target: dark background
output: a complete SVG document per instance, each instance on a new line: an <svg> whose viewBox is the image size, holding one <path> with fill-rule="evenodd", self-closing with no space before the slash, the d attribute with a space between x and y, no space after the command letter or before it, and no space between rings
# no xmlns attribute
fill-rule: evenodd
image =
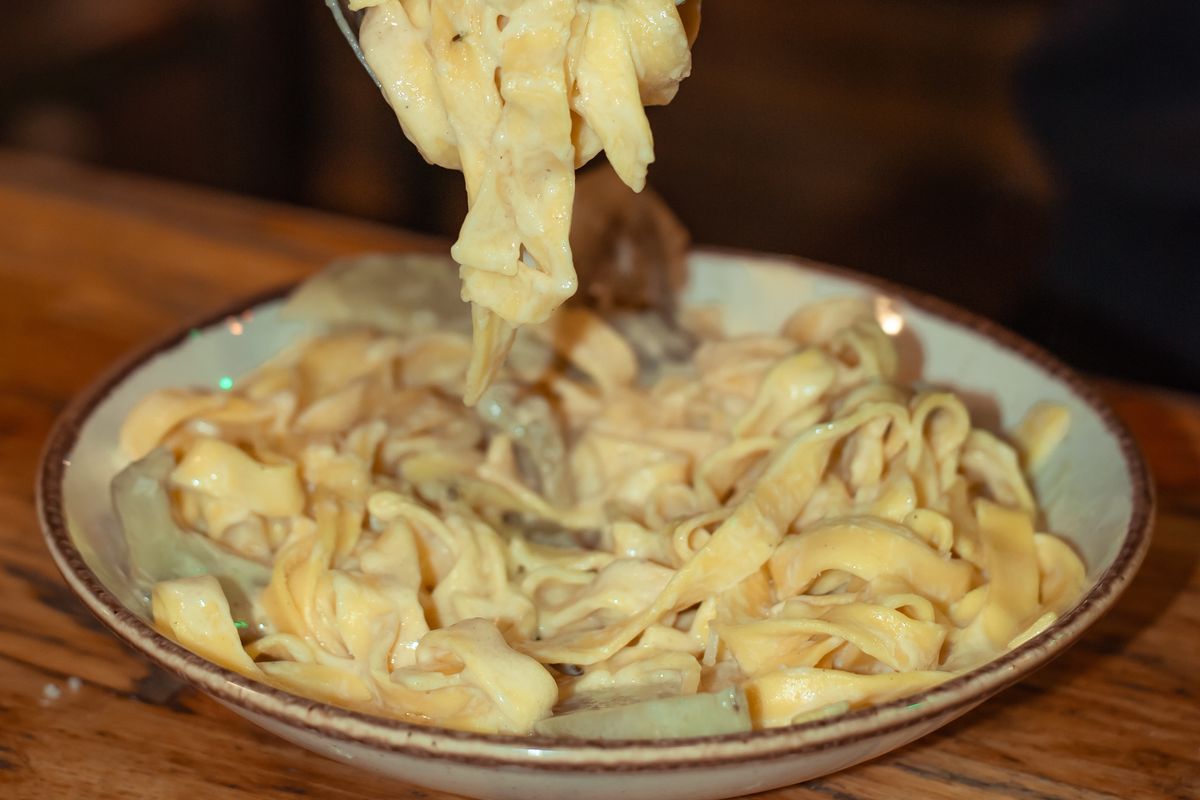
<svg viewBox="0 0 1200 800"><path fill-rule="evenodd" d="M934 292L1014 326L1087 370L1192 389L1200 388L1200 334L1192 324L1200 304L1200 159L1200 2L1000 0L706 0L693 73L673 105L651 111L659 156L649 178L701 242L792 253L869 272ZM425 165L346 46L320 0L50 0L7 7L0 33L0 144L345 213L452 237L465 211L461 176Z"/></svg>

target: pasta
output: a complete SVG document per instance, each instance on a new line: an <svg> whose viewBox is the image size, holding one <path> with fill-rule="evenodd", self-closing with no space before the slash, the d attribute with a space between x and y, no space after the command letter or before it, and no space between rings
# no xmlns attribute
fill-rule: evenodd
<svg viewBox="0 0 1200 800"><path fill-rule="evenodd" d="M394 329L364 328L302 289L292 306L340 325L279 355L228 391L168 388L147 396L128 417L122 436L136 478L118 478L118 506L134 554L146 550L145 529L180 528L166 547L182 554L187 538L208 542L175 568L161 559L143 564L156 624L186 647L235 671L308 696L417 723L494 733L587 732L558 722L589 708L723 695L711 731L784 725L917 692L983 663L1045 628L1074 603L1084 582L1084 566L1065 542L1043 531L1022 463L1043 458L1067 426L1061 408L1039 405L1019 429L1020 450L972 424L964 403L951 392L898 385L896 350L866 302L842 299L800 309L777 333L729 338L705 328L690 358L647 365L612 321L571 307L518 335L510 358L475 410L458 403L470 354L468 320L398 315ZM410 288L421 281L421 264L389 265L377 274ZM749 714L742 723L726 713L741 701Z"/></svg>
<svg viewBox="0 0 1200 800"><path fill-rule="evenodd" d="M461 265L462 297L473 305L474 345L464 400L471 406L487 387L511 347L517 326L542 322L577 289L569 238L576 169L604 149L619 177L637 192L642 190L653 154L652 134L642 106L669 103L690 70L690 47L699 19L699 0L688 0L679 11L672 0L360 0L350 6L367 9L360 33L361 47L405 133L429 162L464 172L469 210L451 255Z"/></svg>

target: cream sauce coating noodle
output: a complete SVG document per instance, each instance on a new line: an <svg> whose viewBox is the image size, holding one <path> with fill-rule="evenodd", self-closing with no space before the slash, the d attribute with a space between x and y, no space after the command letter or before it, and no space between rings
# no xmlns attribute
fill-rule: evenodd
<svg viewBox="0 0 1200 800"><path fill-rule="evenodd" d="M283 353L227 391L166 389L148 396L128 417L122 439L132 458L167 452L174 464L164 482L179 526L269 570L240 632L216 576L169 577L153 586L154 622L185 646L235 671L304 695L417 723L489 732L528 733L558 709L741 689L755 727L779 726L916 692L981 664L1041 631L1076 601L1084 581L1084 566L1067 544L1043 530L1022 462L1042 459L1066 428L1063 413L1042 405L1019 431L1023 456L1002 438L973 427L965 404L952 393L899 385L895 348L864 302L849 300L802 308L778 333L738 337L705 334L693 357L647 381L627 340L593 313L571 308L526 331L476 410L461 404L469 333L430 329L399 333L343 326Z"/></svg>

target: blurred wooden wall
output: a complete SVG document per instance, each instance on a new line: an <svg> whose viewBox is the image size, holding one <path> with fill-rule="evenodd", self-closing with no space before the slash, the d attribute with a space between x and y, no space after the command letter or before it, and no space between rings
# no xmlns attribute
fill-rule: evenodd
<svg viewBox="0 0 1200 800"><path fill-rule="evenodd" d="M1037 254L1048 191L1044 174L1017 120L1010 95L1011 74L1022 51L1037 33L1045 3L1028 0L997 2L925 0L743 0L736 2L709 2L693 74L674 106L655 113L660 161L651 177L704 240L739 243L842 263L963 296L976 305L990 303L983 286L958 274L963 271L1023 271Z"/></svg>
<svg viewBox="0 0 1200 800"><path fill-rule="evenodd" d="M1049 0L707 0L693 74L672 106L651 111L659 155L650 177L701 242L795 253L890 276L1001 316L1041 256L1050 189L1014 111L1009 89L1014 65L1036 32ZM320 0L109 0L103 4L53 0L10 7L0 38L0 142L347 213L451 235L464 213L460 177L425 165L403 139L394 119L337 34Z"/></svg>

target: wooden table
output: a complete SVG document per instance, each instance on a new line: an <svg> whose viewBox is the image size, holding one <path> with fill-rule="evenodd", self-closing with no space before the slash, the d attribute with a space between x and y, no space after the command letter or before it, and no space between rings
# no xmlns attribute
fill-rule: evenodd
<svg viewBox="0 0 1200 800"><path fill-rule="evenodd" d="M443 795L390 782L315 756L273 737L148 665L109 635L67 590L42 543L31 495L38 452L56 414L110 362L138 343L253 292L302 277L340 254L428 246L430 242L399 231L299 210L0 152L0 798L89 798L439 798ZM1115 609L1059 660L952 725L900 751L835 776L760 796L772 800L809 798L982 797L1061 798L1200 797L1200 401L1142 387L1105 384L1106 394L1135 433L1157 477L1161 504L1154 543L1140 574Z"/></svg>

